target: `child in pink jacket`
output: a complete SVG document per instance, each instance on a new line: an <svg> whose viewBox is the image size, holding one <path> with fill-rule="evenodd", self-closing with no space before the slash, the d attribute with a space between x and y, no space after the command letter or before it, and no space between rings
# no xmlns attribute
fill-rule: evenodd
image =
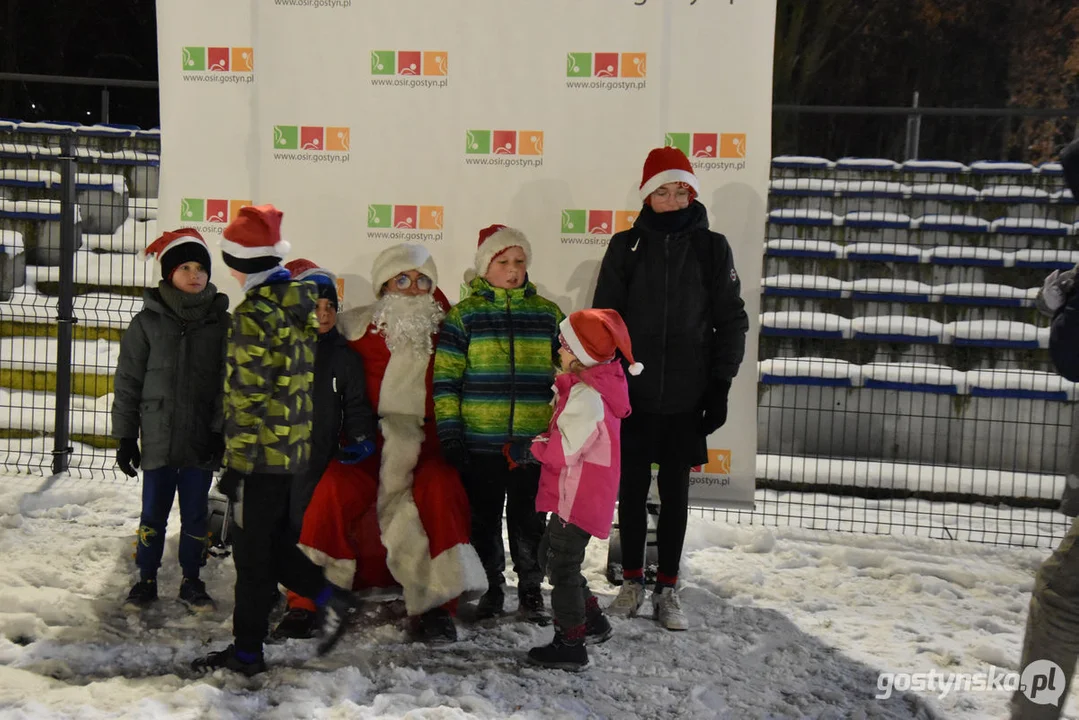
<svg viewBox="0 0 1079 720"><path fill-rule="evenodd" d="M608 538L617 499L620 479L620 431L622 419L630 414L627 381L616 355L619 350L629 363L629 372L638 375L644 367L634 362L628 332L620 315L614 310L593 309L574 312L559 325L561 371L555 379L555 409L548 431L535 439L530 448L519 445L507 446L506 455L511 464L533 460L543 464L535 509L552 513L540 548L547 551L540 559L553 586L551 603L555 621L555 637L550 644L529 650L529 661L542 666L576 671L589 665L585 642L602 642L610 637L611 627L580 571L590 537Z"/></svg>

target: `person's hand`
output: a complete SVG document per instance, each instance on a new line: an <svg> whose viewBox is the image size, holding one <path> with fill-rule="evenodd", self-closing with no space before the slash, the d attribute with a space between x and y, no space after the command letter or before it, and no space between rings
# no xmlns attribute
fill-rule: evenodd
<svg viewBox="0 0 1079 720"><path fill-rule="evenodd" d="M1042 302L1049 311L1054 312L1060 309L1066 302L1075 284L1075 279L1076 272L1074 268L1062 273L1056 269L1046 277L1041 290Z"/></svg>
<svg viewBox="0 0 1079 720"><path fill-rule="evenodd" d="M223 495L233 502L237 502L240 485L245 476L235 469L229 468L224 471L218 482L217 490Z"/></svg>
<svg viewBox="0 0 1079 720"><path fill-rule="evenodd" d="M119 446L116 453L116 460L119 467L128 477L137 477L137 468L139 468L141 463L141 455L137 438L124 438L119 441Z"/></svg>
<svg viewBox="0 0 1079 720"><path fill-rule="evenodd" d="M706 436L711 435L726 423L728 412L728 397L731 386L731 380L714 381L709 388L705 396L705 404L702 422L702 430Z"/></svg>
<svg viewBox="0 0 1079 720"><path fill-rule="evenodd" d="M207 450L202 460L202 464L208 466L213 470L215 470L220 467L225 451L225 442L222 433L211 433L208 440L207 446Z"/></svg>
<svg viewBox="0 0 1079 720"><path fill-rule="evenodd" d="M364 438L358 438L357 440L341 448L338 456L341 463L348 465L352 465L361 462L370 456L375 450L375 445L371 440Z"/></svg>
<svg viewBox="0 0 1079 720"><path fill-rule="evenodd" d="M521 466L534 465L538 463L531 450L533 439L519 440L505 443L502 448L503 455L506 459L510 469L513 470Z"/></svg>
<svg viewBox="0 0 1079 720"><path fill-rule="evenodd" d="M451 440L442 443L442 448L443 454L447 461L451 465L461 474L465 474L470 464L470 459L468 451L463 442L458 440Z"/></svg>

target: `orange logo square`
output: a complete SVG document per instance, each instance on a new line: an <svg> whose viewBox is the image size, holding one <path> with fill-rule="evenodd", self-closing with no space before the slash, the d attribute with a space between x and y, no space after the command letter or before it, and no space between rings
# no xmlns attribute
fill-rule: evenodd
<svg viewBox="0 0 1079 720"><path fill-rule="evenodd" d="M646 78L646 53L632 53L624 52L621 56L621 75L625 78Z"/></svg>
<svg viewBox="0 0 1079 720"><path fill-rule="evenodd" d="M448 75L448 53L444 51L424 51L422 62L422 75L427 75L444 76Z"/></svg>
<svg viewBox="0 0 1079 720"><path fill-rule="evenodd" d="M719 158L745 159L746 155L746 133L721 133L719 140Z"/></svg>
<svg viewBox="0 0 1079 720"><path fill-rule="evenodd" d="M234 219L238 216L239 210L243 207L252 205L251 200L229 200L229 217L230 221Z"/></svg>
<svg viewBox="0 0 1079 720"><path fill-rule="evenodd" d="M708 462L704 467L704 472L721 475L729 475L731 472L731 451L727 449L714 449L708 448Z"/></svg>
<svg viewBox="0 0 1079 720"><path fill-rule="evenodd" d="M638 214L638 211L616 211L614 222L614 232L620 232L632 228Z"/></svg>
<svg viewBox="0 0 1079 720"><path fill-rule="evenodd" d="M325 127L325 147L327 151L344 151L346 152L350 150L350 128L346 127Z"/></svg>
<svg viewBox="0 0 1079 720"><path fill-rule="evenodd" d="M253 72L253 48L249 47L233 47L231 50L231 70L234 72Z"/></svg>
<svg viewBox="0 0 1079 720"><path fill-rule="evenodd" d="M443 230L443 206L420 206L418 216L418 228L424 230Z"/></svg>
<svg viewBox="0 0 1079 720"><path fill-rule="evenodd" d="M543 155L543 131L538 131L520 130L518 134L517 155Z"/></svg>
<svg viewBox="0 0 1079 720"><path fill-rule="evenodd" d="M338 299L338 307L343 307L343 305L345 294L345 282L343 277L336 278L336 283Z"/></svg>

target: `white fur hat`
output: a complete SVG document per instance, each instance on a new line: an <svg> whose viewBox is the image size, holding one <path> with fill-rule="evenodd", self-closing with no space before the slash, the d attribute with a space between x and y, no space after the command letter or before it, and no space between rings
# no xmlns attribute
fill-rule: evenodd
<svg viewBox="0 0 1079 720"><path fill-rule="evenodd" d="M389 280L401 273L410 270L415 270L431 278L432 282L431 294L438 285L438 278L436 265L428 249L422 245L411 243L402 243L390 247L382 251L376 258L373 264L371 278L375 295L379 296L383 285Z"/></svg>
<svg viewBox="0 0 1079 720"><path fill-rule="evenodd" d="M495 224L480 230L474 268L465 272L465 281L469 282L477 276L485 276L493 259L502 252L512 247L520 247L525 254L526 270L531 263L532 256L530 243L522 231L499 224Z"/></svg>

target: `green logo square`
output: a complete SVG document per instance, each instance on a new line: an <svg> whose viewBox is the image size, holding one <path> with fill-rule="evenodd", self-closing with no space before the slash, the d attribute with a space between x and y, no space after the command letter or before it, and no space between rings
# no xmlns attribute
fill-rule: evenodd
<svg viewBox="0 0 1079 720"><path fill-rule="evenodd" d="M688 157L690 154L690 133L666 133L664 143L666 147L674 147L682 151Z"/></svg>
<svg viewBox="0 0 1079 720"><path fill-rule="evenodd" d="M387 229L391 228L392 222L393 206L388 204L383 204L375 205L373 204L368 206L368 215L367 228L383 228Z"/></svg>
<svg viewBox="0 0 1079 720"><path fill-rule="evenodd" d="M583 52L567 54L567 77L591 77L592 73L592 53Z"/></svg>
<svg viewBox="0 0 1079 720"><path fill-rule="evenodd" d="M490 154L491 150L491 130L466 130L466 154Z"/></svg>
<svg viewBox="0 0 1079 720"><path fill-rule="evenodd" d="M205 47L192 47L182 47L182 62L184 71L206 71L207 56Z"/></svg>
<svg viewBox="0 0 1079 720"><path fill-rule="evenodd" d="M371 51L371 75L396 75L396 64L395 51L389 50L387 51Z"/></svg>
<svg viewBox="0 0 1079 720"><path fill-rule="evenodd" d="M202 222L205 218L205 199L185 198L181 200L181 222L187 223L190 222Z"/></svg>
<svg viewBox="0 0 1079 720"><path fill-rule="evenodd" d="M584 233L586 230L586 210L580 209L562 210L562 215L561 232L564 234L573 234Z"/></svg>
<svg viewBox="0 0 1079 720"><path fill-rule="evenodd" d="M299 131L298 126L274 126L274 147L277 149L298 149L299 145Z"/></svg>

